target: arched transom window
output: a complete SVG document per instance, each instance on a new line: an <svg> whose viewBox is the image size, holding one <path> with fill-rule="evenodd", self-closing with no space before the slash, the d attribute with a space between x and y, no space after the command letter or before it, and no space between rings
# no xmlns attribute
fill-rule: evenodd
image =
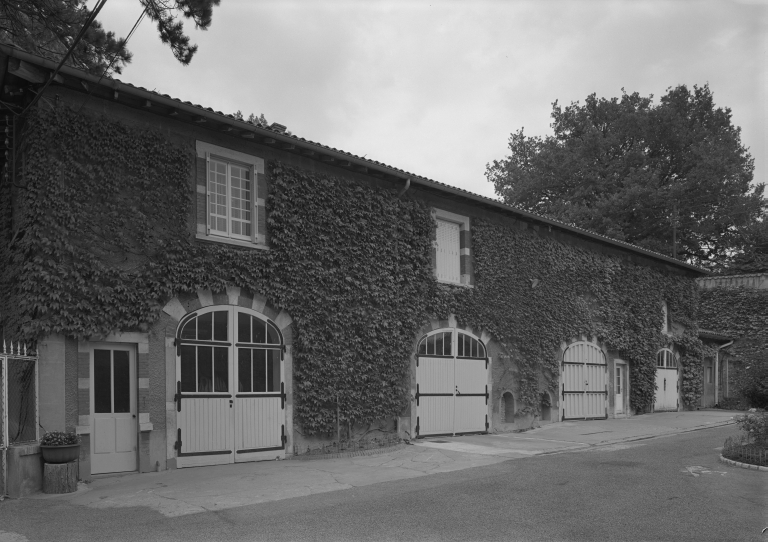
<svg viewBox="0 0 768 542"><path fill-rule="evenodd" d="M464 358L470 358L483 359L487 357L485 347L480 340L462 331L456 330L455 335L453 330L441 331L427 335L420 341L418 349L418 354L424 356L446 356Z"/></svg>
<svg viewBox="0 0 768 542"><path fill-rule="evenodd" d="M674 369L678 368L679 357L671 349L665 348L658 351L657 355L656 366L659 368Z"/></svg>
<svg viewBox="0 0 768 542"><path fill-rule="evenodd" d="M181 324L178 342L180 361L180 375L181 393L230 393L234 391L242 393L265 393L280 391L281 375L282 336L275 324L265 318L235 307L222 307L197 312Z"/></svg>

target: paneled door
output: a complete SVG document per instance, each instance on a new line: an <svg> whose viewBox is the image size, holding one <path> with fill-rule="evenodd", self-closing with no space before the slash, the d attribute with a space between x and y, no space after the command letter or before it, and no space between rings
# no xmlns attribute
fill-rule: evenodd
<svg viewBox="0 0 768 542"><path fill-rule="evenodd" d="M177 339L177 391L175 399L177 414L177 467L221 464L283 457L285 446L285 392L282 357L282 337L275 324L263 316L239 307L215 306L197 311L181 322Z"/></svg>
<svg viewBox="0 0 768 542"><path fill-rule="evenodd" d="M445 329L429 333L420 341L417 354L416 380L417 436L484 432L488 430L488 362L485 347L480 340L462 331L454 329Z"/></svg>
<svg viewBox="0 0 768 542"><path fill-rule="evenodd" d="M98 344L92 346L90 354L91 394L91 433L90 437L91 473L96 474L137 471L137 444L138 440L136 398L136 373L135 352L133 347L116 344Z"/></svg>
<svg viewBox="0 0 768 542"><path fill-rule="evenodd" d="M563 420L578 419L607 419L607 401L608 397L607 384L608 377L606 360L602 350L596 344L584 341L570 344L564 353L562 368L562 380Z"/></svg>
<svg viewBox="0 0 768 542"><path fill-rule="evenodd" d="M679 408L679 370L678 372L679 356L670 349L664 348L657 353L656 382L654 411L677 411Z"/></svg>

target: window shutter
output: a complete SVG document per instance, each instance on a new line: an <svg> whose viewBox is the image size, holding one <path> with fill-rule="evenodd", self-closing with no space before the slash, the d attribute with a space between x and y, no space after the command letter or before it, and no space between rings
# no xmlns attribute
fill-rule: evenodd
<svg viewBox="0 0 768 542"><path fill-rule="evenodd" d="M456 283L460 283L460 225L458 224L441 220L437 220L437 252L436 256L437 264L437 277L439 280Z"/></svg>
<svg viewBox="0 0 768 542"><path fill-rule="evenodd" d="M257 240L258 216L258 189L256 169L254 165L250 165L251 181L251 202L252 206L251 221L251 242L256 244Z"/></svg>
<svg viewBox="0 0 768 542"><path fill-rule="evenodd" d="M209 235L211 234L211 226L210 222L211 218L211 194L210 163L210 153L206 151L206 207L205 211L206 215L206 234Z"/></svg>

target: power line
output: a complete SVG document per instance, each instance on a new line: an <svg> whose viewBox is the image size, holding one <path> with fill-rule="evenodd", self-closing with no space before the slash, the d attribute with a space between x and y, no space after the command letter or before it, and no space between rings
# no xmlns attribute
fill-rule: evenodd
<svg viewBox="0 0 768 542"><path fill-rule="evenodd" d="M142 21L146 14L147 9L145 7L144 9L135 23L127 36L124 41L123 46L126 46L128 42L139 25ZM112 59L100 77L97 84L101 82L104 77L112 66L117 58L120 51L116 51L112 58Z"/></svg>
<svg viewBox="0 0 768 542"><path fill-rule="evenodd" d="M50 75L44 86L40 89L35 97L25 109L21 112L20 116L23 116L30 108L34 106L41 97L46 89L51 84L66 61L69 58L89 27L95 19L95 18L108 0L99 0L99 2L91 13L90 13L83 26L54 71Z"/></svg>

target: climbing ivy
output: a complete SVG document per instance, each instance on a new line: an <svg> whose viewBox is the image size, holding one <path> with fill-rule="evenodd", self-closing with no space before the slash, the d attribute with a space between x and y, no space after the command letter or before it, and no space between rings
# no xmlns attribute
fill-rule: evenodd
<svg viewBox="0 0 768 542"><path fill-rule="evenodd" d="M701 394L700 374L701 342L689 330L669 337L661 333L661 305L666 300L675 322L695 331L696 287L693 280L647 267L629 264L621 259L557 242L528 229L513 229L483 219L472 222L476 284L474 289L441 288L442 298L434 310L443 315L455 313L460 323L485 330L500 341L506 352L505 359L512 359L517 363L519 400L526 406L523 411L536 411L540 402L540 370L548 378L551 391L557 393L559 360L556 354L563 342L582 336L596 337L631 363L630 403L638 410L646 410L654 403L656 351L665 345L676 344L682 353L683 377L683 399L691 405Z"/></svg>
<svg viewBox="0 0 768 542"><path fill-rule="evenodd" d="M729 366L730 379L735 383L734 391L750 402L751 406L762 406L768 402L768 318L768 290L742 287L703 289L701 295L701 324L703 328L726 334L736 341L726 351L735 364Z"/></svg>
<svg viewBox="0 0 768 542"><path fill-rule="evenodd" d="M183 292L222 291L230 284L263 295L292 316L295 335L293 344L295 416L306 433L332 431L338 414L341 422L364 423L400 414L409 400L409 367L417 332L430 320L455 314L461 324L488 331L518 366L519 401L535 412L541 400L541 374L554 392L560 364L556 354L561 343L583 335L596 336L632 364L631 402L636 409L645 410L653 403L656 350L674 343L682 353L684 399L690 405L700 396L702 344L691 330L667 337L660 333L661 303L666 300L675 321L695 331L696 289L692 280L540 236L530 229L509 227L487 220L472 220L475 288L438 285L432 271L431 255L435 224L425 202L398 198L394 191L270 162L267 171L271 191L267 202L270 251L257 251L193 240L193 149L171 142L165 133L131 127L106 117L83 115L62 106L34 111L24 127L21 168L15 173L14 222L3 221L0 284L3 303L0 316L6 335L34 339L54 332L77 338L100 337L114 331L148 330L167 301Z"/></svg>
<svg viewBox="0 0 768 542"><path fill-rule="evenodd" d="M353 182L297 170L273 163L269 174L271 191L268 205L270 237L270 296L289 312L296 323L298 334L293 346L296 412L306 430L330 431L335 423L337 401L342 422L369 422L399 413L405 407L409 392L408 379L414 336L427 319L427 300L433 295L434 283L431 267L431 242L434 223L427 207L421 202L400 200L390 191L365 187Z"/></svg>

